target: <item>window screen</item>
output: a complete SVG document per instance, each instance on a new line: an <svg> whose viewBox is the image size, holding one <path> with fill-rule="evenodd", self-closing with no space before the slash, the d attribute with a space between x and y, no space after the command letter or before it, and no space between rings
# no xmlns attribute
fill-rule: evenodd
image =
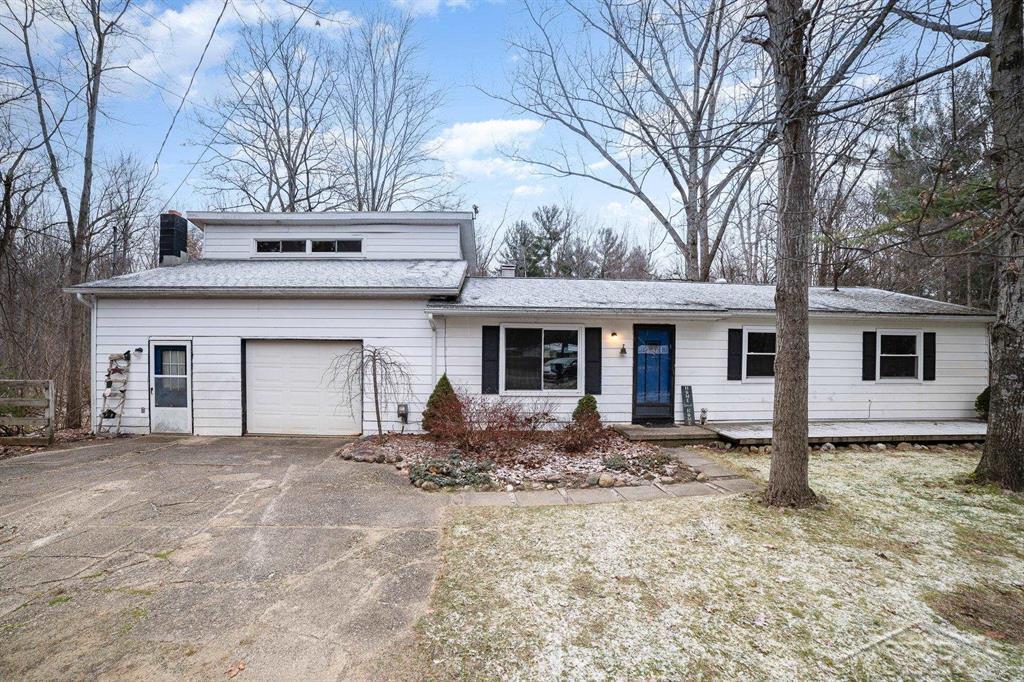
<svg viewBox="0 0 1024 682"><path fill-rule="evenodd" d="M879 377L888 378L918 378L918 339L916 334L889 334L881 333L879 341Z"/></svg>
<svg viewBox="0 0 1024 682"><path fill-rule="evenodd" d="M154 399L154 407L188 407L187 350L185 346L154 346L154 375L153 379Z"/></svg>
<svg viewBox="0 0 1024 682"><path fill-rule="evenodd" d="M505 332L505 390L526 390L530 391L553 390L577 390L579 378L579 330L507 328Z"/></svg>
<svg viewBox="0 0 1024 682"><path fill-rule="evenodd" d="M772 332L764 332L748 331L747 335L746 360L746 377L774 377L774 362L776 350L776 334Z"/></svg>
<svg viewBox="0 0 1024 682"><path fill-rule="evenodd" d="M540 390L542 385L541 377L542 361L542 331L538 329L505 329L505 390Z"/></svg>
<svg viewBox="0 0 1024 682"><path fill-rule="evenodd" d="M544 330L543 335L543 354L544 358L543 385L544 390L575 390L577 386L578 364L578 330Z"/></svg>

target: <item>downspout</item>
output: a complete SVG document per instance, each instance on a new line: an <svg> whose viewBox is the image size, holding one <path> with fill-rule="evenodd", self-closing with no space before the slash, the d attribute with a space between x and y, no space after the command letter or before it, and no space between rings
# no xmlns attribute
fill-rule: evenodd
<svg viewBox="0 0 1024 682"><path fill-rule="evenodd" d="M82 305L86 306L90 311L90 358L89 365L90 369L89 390L90 422L90 432L95 434L97 429L96 390L96 302L79 292L75 294L76 300Z"/></svg>
<svg viewBox="0 0 1024 682"><path fill-rule="evenodd" d="M437 326L433 313L428 313L427 317L431 330L431 392L436 384L438 379L437 374Z"/></svg>

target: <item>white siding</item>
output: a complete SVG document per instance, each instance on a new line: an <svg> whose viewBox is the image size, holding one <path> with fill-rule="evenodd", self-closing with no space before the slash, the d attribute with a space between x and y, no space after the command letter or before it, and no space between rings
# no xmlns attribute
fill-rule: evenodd
<svg viewBox="0 0 1024 682"><path fill-rule="evenodd" d="M334 238L363 238L363 250L361 257L372 259L461 259L459 227L454 224L437 226L383 225L361 226L238 226L210 225L205 228L203 242L203 257L211 259L249 259L254 257L254 239ZM291 254L293 258L302 254Z"/></svg>
<svg viewBox="0 0 1024 682"><path fill-rule="evenodd" d="M435 381L432 334L422 300L256 299L99 299L96 303L94 411L99 409L107 355L147 346L150 339L191 339L193 347L193 420L196 435L240 435L242 428L241 339L322 339L359 341L392 349L404 356L412 375L409 431L418 428L421 411ZM987 382L987 330L984 322L871 319L824 320L816 317L811 323L811 375L810 406L812 419L878 419L963 418L973 416L973 401ZM771 419L773 382L726 380L727 329L772 323L768 317L752 317L713 321L681 321L676 324L676 419L681 419L677 385L692 385L696 412L704 408L713 421ZM861 380L862 331L897 328L936 332L936 380L927 382L866 382ZM631 421L633 323L656 321L565 317L556 322L603 328L603 392L598 398L599 408L608 422ZM521 320L437 316L436 375L446 370L454 385L478 393L481 367L481 326ZM130 432L148 431L149 354L134 355L123 425ZM520 398L525 404L551 406L561 420L569 418L577 397ZM363 390L363 432L374 431L372 393ZM393 405L384 407L385 428L400 428ZM619 355L624 343L628 354Z"/></svg>
<svg viewBox="0 0 1024 682"><path fill-rule="evenodd" d="M817 318L811 320L810 413L811 419L866 419L965 418L974 416L974 399L987 383L988 361L986 324L980 322L846 320L824 320ZM774 323L769 317L687 322L676 323L676 420L682 419L678 385L692 385L696 414L707 408L710 421L771 420L773 405L773 384L772 380L727 381L727 329ZM861 381L862 331L901 328L936 332L936 380L927 382ZM607 422L629 422L632 417L633 322L656 323L652 320L561 318L558 323L599 326L603 328L602 393L598 398L599 409ZM441 323L447 334L440 341L441 352L438 372L446 371L453 384L478 393L481 379L481 326L513 322L519 324L522 320L452 317ZM560 419L568 419L577 397L525 398L529 402L551 403ZM627 349L625 357L619 353L623 343ZM609 338L612 331L618 332L618 339Z"/></svg>
<svg viewBox="0 0 1024 682"><path fill-rule="evenodd" d="M197 435L240 435L242 430L242 386L241 339L321 339L362 341L366 344L385 346L403 355L413 376L409 428L415 428L433 383L431 375L431 330L424 312L424 301L389 300L289 299L129 299L99 298L96 303L96 354L94 414L100 406L107 355L138 347L147 348L149 339L191 339L193 348L193 427ZM123 425L127 432L146 432L148 428L149 353L133 354ZM372 393L364 390L363 413L363 432L374 431ZM395 416L396 406L390 405L383 409L387 428L401 428Z"/></svg>

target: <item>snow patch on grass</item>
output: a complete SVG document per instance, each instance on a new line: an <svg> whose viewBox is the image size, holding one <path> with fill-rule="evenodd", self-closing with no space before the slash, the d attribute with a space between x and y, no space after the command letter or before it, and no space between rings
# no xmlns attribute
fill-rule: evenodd
<svg viewBox="0 0 1024 682"><path fill-rule="evenodd" d="M563 679L748 677L786 679L833 677L1010 679L1024 676L1024 648L952 627L927 605L927 596L979 583L1024 584L1024 556L1018 542L1024 531L1024 499L956 482L974 467L976 455L957 453L856 453L840 451L812 455L812 486L830 500L830 509L794 512L768 509L746 496L680 499L630 504L531 509L456 509L450 514L444 549L445 565L432 597L433 611L420 625L424 676L449 679ZM724 453L720 457L731 466L767 478L768 456Z"/></svg>

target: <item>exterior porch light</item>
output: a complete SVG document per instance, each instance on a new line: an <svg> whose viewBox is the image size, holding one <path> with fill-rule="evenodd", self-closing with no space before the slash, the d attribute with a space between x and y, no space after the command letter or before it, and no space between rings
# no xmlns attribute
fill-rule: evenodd
<svg viewBox="0 0 1024 682"><path fill-rule="evenodd" d="M620 355L625 356L627 355L627 351L625 343L623 343L620 349Z"/></svg>

